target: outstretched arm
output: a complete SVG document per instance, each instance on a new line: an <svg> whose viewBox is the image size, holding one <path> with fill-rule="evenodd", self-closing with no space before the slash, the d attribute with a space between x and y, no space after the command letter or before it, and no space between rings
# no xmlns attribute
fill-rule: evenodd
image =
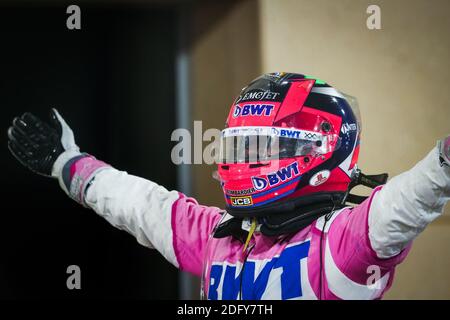
<svg viewBox="0 0 450 320"><path fill-rule="evenodd" d="M183 270L200 275L207 241L211 232L221 215L218 208L201 206L195 200L175 191L169 191L156 183L119 171L87 154L80 153L72 131L57 111L53 109L51 113L51 121L50 125L27 113L19 118L14 119L12 127L8 129L9 148L13 154L24 166L41 175L57 178L64 191L77 202L94 210L114 226L132 234L140 244L157 249L169 262Z"/></svg>
<svg viewBox="0 0 450 320"><path fill-rule="evenodd" d="M176 191L169 191L154 182L111 168L101 170L91 179L84 180L91 184L87 188L84 203L106 219L110 224L135 236L140 244L157 249L167 260L180 269L200 276L203 264L204 252L210 234L221 216L219 208L202 206L197 203L195 199L190 198ZM72 170L75 174L82 174L83 168L99 166L104 164L93 158L83 158L72 165Z"/></svg>
<svg viewBox="0 0 450 320"><path fill-rule="evenodd" d="M411 169L393 178L378 192L374 195L369 215L369 239L374 250L380 258L389 258L397 255L431 222L442 214L444 206L450 200L450 136L443 140L422 160Z"/></svg>
<svg viewBox="0 0 450 320"><path fill-rule="evenodd" d="M324 217L320 218L316 224L317 229L321 230L325 229L327 236L323 249L324 261L324 271L327 278L328 289L337 297L345 299L379 299L392 283L395 267L404 260L408 253L412 241L429 223L442 214L443 208L450 197L450 136L429 153L426 157L410 170L392 179L383 186L375 189L370 197L361 204L351 209L345 209L334 214L324 229Z"/></svg>

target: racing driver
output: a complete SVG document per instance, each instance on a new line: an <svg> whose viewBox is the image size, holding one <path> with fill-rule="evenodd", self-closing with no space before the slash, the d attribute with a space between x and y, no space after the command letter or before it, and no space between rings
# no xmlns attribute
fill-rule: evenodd
<svg viewBox="0 0 450 320"><path fill-rule="evenodd" d="M443 139L414 167L386 182L387 174L364 175L357 166L361 127L356 99L337 90L323 81L306 75L289 73L264 74L246 86L232 105L224 129L221 134L217 176L224 194L226 210L201 205L194 199L176 191L169 191L156 183L118 170L86 153L81 153L75 142L73 132L55 109L51 110L50 123L45 123L29 112L15 118L8 131L9 149L19 162L36 173L58 179L60 186L75 201L92 209L114 226L132 234L140 244L157 250L175 266L202 278L202 298L211 299L378 299L391 287L396 266L405 259L414 240L428 224L441 215L450 195L450 135ZM369 198L349 193L358 183L373 188Z"/></svg>

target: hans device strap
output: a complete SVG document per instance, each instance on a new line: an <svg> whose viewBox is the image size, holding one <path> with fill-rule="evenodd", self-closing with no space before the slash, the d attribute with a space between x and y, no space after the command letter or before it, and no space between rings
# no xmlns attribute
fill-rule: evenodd
<svg viewBox="0 0 450 320"><path fill-rule="evenodd" d="M359 185L362 185L373 189L377 187L386 183L388 178L388 174L384 173L375 175L365 175L358 169L351 183L350 183L345 201L349 203L358 204L362 203L368 196L363 196L352 194L350 193L353 188Z"/></svg>

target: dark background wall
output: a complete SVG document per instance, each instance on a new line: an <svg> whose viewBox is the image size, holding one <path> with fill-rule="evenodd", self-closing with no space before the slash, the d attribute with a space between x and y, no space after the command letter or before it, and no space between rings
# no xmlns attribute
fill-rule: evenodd
<svg viewBox="0 0 450 320"><path fill-rule="evenodd" d="M177 298L177 271L156 252L138 245L133 237L112 227L93 212L69 200L54 180L34 175L18 164L7 149L6 130L14 117L26 111L30 111L46 119L50 107L56 107L74 130L77 142L81 149L121 169L156 181L171 189L176 185L175 167L170 160L170 135L174 127L174 96L175 12L172 7L142 5L121 5L82 6L82 30L74 31L66 29L66 5L41 6L0 4L0 128L1 197L3 202L0 214L0 298ZM81 266L81 290L66 289L66 267L73 264Z"/></svg>

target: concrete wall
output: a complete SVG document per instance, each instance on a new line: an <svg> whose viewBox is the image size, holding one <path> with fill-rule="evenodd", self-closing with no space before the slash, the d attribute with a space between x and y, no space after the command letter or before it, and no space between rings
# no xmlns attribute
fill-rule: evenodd
<svg viewBox="0 0 450 320"><path fill-rule="evenodd" d="M260 55L258 5L257 0L249 0L245 1L210 1L200 2L193 12L193 40L191 48L192 70L192 99L193 111L192 120L202 120L203 131L209 128L217 128L222 130L231 105L243 86L257 76L261 72ZM216 166L202 165L193 165L193 172L195 179L193 188L196 196L201 203L209 205L224 206L223 194L217 181L212 178L212 172L216 170ZM204 147L210 142L205 142Z"/></svg>
<svg viewBox="0 0 450 320"><path fill-rule="evenodd" d="M210 128L223 129L231 104L239 93L242 86L253 79L259 74L261 69L259 47L259 13L257 0L239 1L233 0L229 1L198 1L191 7L190 36L188 51L190 56L191 78L192 111L191 116L192 121L201 121L203 133ZM206 205L224 207L223 195L218 181L212 179L212 173L217 169L215 165L195 164L191 167L193 179L191 196L195 196L200 203ZM191 291L193 300L199 297L199 278L187 278L192 285ZM203 147L207 146L210 142L204 142Z"/></svg>
<svg viewBox="0 0 450 320"><path fill-rule="evenodd" d="M450 2L446 0L429 1L425 0L371 1L342 0L338 1L322 0L260 0L260 23L262 66L262 72L287 71L311 74L325 80L343 91L358 97L363 121L362 142L359 165L368 173L388 172L392 177L410 168L434 146L437 140L450 132L450 95L448 89L450 78L450 38L447 33L450 28ZM446 215L435 222L417 239L409 257L398 269L396 282L385 298L450 298L450 227L449 206L447 206ZM366 26L366 8L371 4L378 4L381 9L382 30L368 30Z"/></svg>

